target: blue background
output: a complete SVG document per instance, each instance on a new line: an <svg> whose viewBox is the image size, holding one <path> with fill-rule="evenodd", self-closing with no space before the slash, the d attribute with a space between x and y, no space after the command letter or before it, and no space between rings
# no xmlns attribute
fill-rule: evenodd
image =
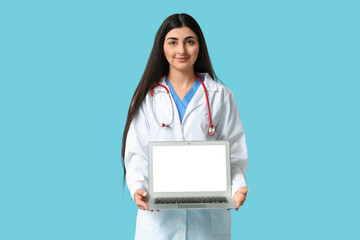
<svg viewBox="0 0 360 240"><path fill-rule="evenodd" d="M174 13L186 12L194 17L202 27L216 74L234 92L247 137L249 160L247 179L250 191L245 205L238 212L232 211L232 239L359 239L358 225L359 221L359 104L360 56L359 41L360 6L358 1L320 1L316 0L290 1L136 1L132 3L119 1L35 1L1 1L0 7L0 239L133 239L137 209L127 189L122 190L121 141L130 100L146 65L157 30L165 18Z"/></svg>

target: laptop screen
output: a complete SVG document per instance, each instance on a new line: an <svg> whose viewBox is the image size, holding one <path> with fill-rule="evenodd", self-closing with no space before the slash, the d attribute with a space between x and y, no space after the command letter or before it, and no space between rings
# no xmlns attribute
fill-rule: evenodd
<svg viewBox="0 0 360 240"><path fill-rule="evenodd" d="M227 191L226 180L226 147L223 145L192 145L188 146L153 146L153 192L191 192L214 191Z"/></svg>

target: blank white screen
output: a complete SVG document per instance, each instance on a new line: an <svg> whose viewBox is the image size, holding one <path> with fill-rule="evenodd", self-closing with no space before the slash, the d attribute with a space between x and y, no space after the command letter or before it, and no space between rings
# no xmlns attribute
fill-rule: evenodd
<svg viewBox="0 0 360 240"><path fill-rule="evenodd" d="M225 146L218 145L204 146L205 145L195 146L192 145L188 146L153 146L153 192L185 192L218 191L226 191L226 150Z"/></svg>

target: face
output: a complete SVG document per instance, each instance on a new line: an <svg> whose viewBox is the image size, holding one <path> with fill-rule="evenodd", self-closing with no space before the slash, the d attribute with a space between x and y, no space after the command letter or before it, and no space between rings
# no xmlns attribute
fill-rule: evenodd
<svg viewBox="0 0 360 240"><path fill-rule="evenodd" d="M173 29L166 34L163 48L166 58L169 63L170 70L175 69L180 71L184 71L188 70L192 68L193 69L194 64L198 56L199 50L199 44L197 36L190 28L186 27L181 27Z"/></svg>

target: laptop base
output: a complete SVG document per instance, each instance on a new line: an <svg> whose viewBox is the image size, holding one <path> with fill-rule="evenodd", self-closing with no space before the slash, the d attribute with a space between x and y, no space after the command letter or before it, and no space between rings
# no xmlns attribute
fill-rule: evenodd
<svg viewBox="0 0 360 240"><path fill-rule="evenodd" d="M227 197L228 203L188 203L168 204L155 204L153 200L150 197L148 205L149 210L171 210L192 209L229 209L236 208L236 205L232 197Z"/></svg>

